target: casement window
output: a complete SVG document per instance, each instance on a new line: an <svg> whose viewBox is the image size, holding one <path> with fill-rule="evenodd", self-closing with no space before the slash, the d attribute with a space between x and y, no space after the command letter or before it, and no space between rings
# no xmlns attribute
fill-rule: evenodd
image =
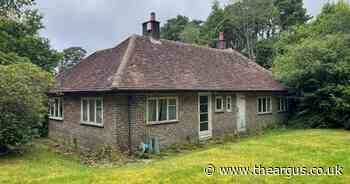
<svg viewBox="0 0 350 184"><path fill-rule="evenodd" d="M278 108L279 112L287 112L288 110L288 99L285 97L280 97L279 100Z"/></svg>
<svg viewBox="0 0 350 184"><path fill-rule="evenodd" d="M49 101L49 118L52 119L59 120L63 120L63 97L54 97L56 98L51 98Z"/></svg>
<svg viewBox="0 0 350 184"><path fill-rule="evenodd" d="M221 96L216 96L215 99L215 111L218 112L222 112L224 110L223 97Z"/></svg>
<svg viewBox="0 0 350 184"><path fill-rule="evenodd" d="M89 97L87 98L82 98L81 101L81 123L84 124L100 126L103 126L103 99L101 98Z"/></svg>
<svg viewBox="0 0 350 184"><path fill-rule="evenodd" d="M176 97L151 97L147 99L147 114L146 112L147 118L147 122L148 124L152 124L168 122L178 121L178 98Z"/></svg>
<svg viewBox="0 0 350 184"><path fill-rule="evenodd" d="M260 114L272 113L272 103L271 96L265 96L261 97L258 97L257 100L257 113Z"/></svg>
<svg viewBox="0 0 350 184"><path fill-rule="evenodd" d="M232 97L230 96L226 96L226 111L228 112L232 112Z"/></svg>

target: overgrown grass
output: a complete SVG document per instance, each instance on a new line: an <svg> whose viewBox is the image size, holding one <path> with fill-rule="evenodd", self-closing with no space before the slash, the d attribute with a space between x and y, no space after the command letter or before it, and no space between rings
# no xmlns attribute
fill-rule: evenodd
<svg viewBox="0 0 350 184"><path fill-rule="evenodd" d="M80 184L99 183L103 184L116 183L229 183L330 183L349 183L350 179L350 132L339 130L273 130L263 135L249 138L244 138L240 142L232 143L228 142L221 144L211 145L200 148L196 148L190 151L169 154L165 159L158 159L149 163L135 163L126 165L107 168L90 167L80 164L79 160L75 157L62 155L53 151L47 145L40 143L36 144L29 152L19 156L9 156L0 158L0 183L39 183L60 184L65 183ZM251 176L220 176L217 172L211 177L205 176L203 170L209 164L213 164L216 166L253 166L257 163L267 167L272 166L299 166L312 167L316 166L327 167L334 166L338 164L344 167L343 176Z"/></svg>

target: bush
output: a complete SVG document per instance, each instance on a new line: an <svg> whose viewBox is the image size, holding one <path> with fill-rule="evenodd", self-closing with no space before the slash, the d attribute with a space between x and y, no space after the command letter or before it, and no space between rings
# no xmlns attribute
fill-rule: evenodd
<svg viewBox="0 0 350 184"><path fill-rule="evenodd" d="M334 128L345 127L350 115L350 29L343 28L350 28L350 6L341 1L337 4L329 5L325 6L322 13L311 23L298 27L287 33L283 33L279 40L275 45L276 56L273 64L273 69L274 75L288 86L295 90L298 99L297 103L296 116L291 123L295 123L295 126L301 126L315 128L325 127L326 128Z"/></svg>
<svg viewBox="0 0 350 184"><path fill-rule="evenodd" d="M35 127L40 127L47 113L47 98L45 93L49 88L52 83L52 76L35 65L28 63L18 64L0 65L0 146L15 146L29 142L34 137L38 135L38 129Z"/></svg>

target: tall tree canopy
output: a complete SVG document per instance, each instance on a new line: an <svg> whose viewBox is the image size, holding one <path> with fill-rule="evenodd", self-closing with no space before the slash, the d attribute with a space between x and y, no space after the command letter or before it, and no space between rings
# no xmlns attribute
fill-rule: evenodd
<svg viewBox="0 0 350 184"><path fill-rule="evenodd" d="M344 0L336 4L329 4L324 7L322 13L313 21L309 24L297 27L291 31L283 33L276 45L276 49L277 55L274 61L273 71L275 76L296 91L298 97L298 118L303 120L304 126L319 127L343 127L350 128L350 7Z"/></svg>
<svg viewBox="0 0 350 184"><path fill-rule="evenodd" d="M216 40L217 42L219 32L224 30L224 22L225 24L224 12L223 8L220 7L220 5L219 1L215 0L214 0L212 5L211 12L206 21L205 21L201 30L201 37L202 43L203 45L207 45L211 47L216 47Z"/></svg>
<svg viewBox="0 0 350 184"><path fill-rule="evenodd" d="M283 31L287 30L290 27L295 25L299 25L303 24L311 18L308 14L307 16L307 10L303 6L303 0L274 0L274 6L278 9L278 13L280 29Z"/></svg>
<svg viewBox="0 0 350 184"><path fill-rule="evenodd" d="M79 47L71 47L63 50L63 55L64 59L63 60L60 64L59 68L59 72L62 72L73 67L74 66L82 60L85 56L87 52L83 48Z"/></svg>
<svg viewBox="0 0 350 184"><path fill-rule="evenodd" d="M180 35L181 33L189 22L189 18L185 16L179 15L177 17L167 20L167 21L161 29L161 38L167 39L169 40L180 41Z"/></svg>
<svg viewBox="0 0 350 184"><path fill-rule="evenodd" d="M30 6L25 6L34 4L34 1L17 0L19 1L11 0L7 0L1 3L0 9L4 15L0 15L0 62L4 63L13 60L23 61L24 60L28 61L44 69L44 70L52 72L62 58L61 54L55 50L51 48L48 40L39 36L39 30L43 28L42 22L42 16ZM11 14L14 10L19 17L15 16L6 16ZM7 61L1 60L1 58L8 58ZM25 7L25 11L21 9ZM25 59L17 59L19 58L27 58Z"/></svg>
<svg viewBox="0 0 350 184"><path fill-rule="evenodd" d="M29 141L38 134L37 128L44 122L47 112L47 98L45 93L52 84L52 75L47 71L53 71L61 57L57 51L50 48L49 41L39 36L38 32L43 26L41 22L42 16L30 6L35 2L28 0L2 0L0 3L0 151L9 145L15 146Z"/></svg>

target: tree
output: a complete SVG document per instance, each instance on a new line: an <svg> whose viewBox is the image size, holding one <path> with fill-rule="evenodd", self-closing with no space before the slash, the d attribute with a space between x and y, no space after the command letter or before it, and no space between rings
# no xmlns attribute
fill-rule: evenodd
<svg viewBox="0 0 350 184"><path fill-rule="evenodd" d="M289 27L306 23L311 17L307 15L307 11L303 6L303 0L274 0L274 6L278 9L279 15L279 25L282 31L286 31Z"/></svg>
<svg viewBox="0 0 350 184"><path fill-rule="evenodd" d="M200 37L201 21L197 21L195 20L186 25L184 29L180 34L180 41L185 43L200 44L201 42Z"/></svg>
<svg viewBox="0 0 350 184"><path fill-rule="evenodd" d="M295 122L302 122L304 126L313 127L343 127L350 128L350 28L350 7L344 0L336 4L329 4L324 7L322 13L313 21L309 24L297 27L291 31L283 33L275 45L277 54L273 62L273 72L276 77L287 85L294 89L298 98L298 106L296 120Z"/></svg>
<svg viewBox="0 0 350 184"><path fill-rule="evenodd" d="M201 30L201 40L203 45L207 45L212 47L216 47L216 43L218 39L219 32L223 31L225 20L224 15L224 11L220 6L220 5L219 1L215 0L214 0L212 6L210 15L208 17L204 23L204 24Z"/></svg>
<svg viewBox="0 0 350 184"><path fill-rule="evenodd" d="M24 63L5 65L0 65L0 141L0 150L6 146L14 146L29 142L37 133L35 127L38 127L44 120L47 113L46 102L47 102L45 93L52 83L52 75L42 70L38 67L28 62L29 63Z"/></svg>
<svg viewBox="0 0 350 184"><path fill-rule="evenodd" d="M26 7L34 5L34 0L1 0L0 3L0 16L15 16L19 17L23 15L24 13L24 12L28 11L26 8Z"/></svg>
<svg viewBox="0 0 350 184"><path fill-rule="evenodd" d="M64 59L61 64L60 67L59 72L65 71L65 70L69 69L74 66L82 60L85 56L87 52L83 48L79 47L71 47L63 50L63 55Z"/></svg>
<svg viewBox="0 0 350 184"><path fill-rule="evenodd" d="M256 57L256 46L259 39L267 39L271 37L276 33L277 11L272 2L272 0L243 0L234 3L225 7L225 18L227 21L225 28L225 32L230 43L230 46L242 52L250 58L255 59Z"/></svg>
<svg viewBox="0 0 350 184"><path fill-rule="evenodd" d="M179 15L175 18L170 19L163 25L165 26L161 27L161 38L170 40L179 41L180 41L180 35L182 31L183 31L185 27L189 22L189 18L185 16Z"/></svg>
<svg viewBox="0 0 350 184"><path fill-rule="evenodd" d="M60 53L50 47L49 40L39 36L39 30L43 28L42 21L41 23L42 17L36 10L30 10L27 6L27 11L21 12L21 18L15 17L0 16L0 51L3 56L9 54L16 55L16 57L27 58L31 63L35 64L40 67L47 71L53 72L54 68L55 68L62 57ZM17 1L7 1L9 2L16 3ZM18 2L22 3L26 1L18 1ZM18 5L18 7L22 7L22 5ZM5 9L2 5L2 9Z"/></svg>

